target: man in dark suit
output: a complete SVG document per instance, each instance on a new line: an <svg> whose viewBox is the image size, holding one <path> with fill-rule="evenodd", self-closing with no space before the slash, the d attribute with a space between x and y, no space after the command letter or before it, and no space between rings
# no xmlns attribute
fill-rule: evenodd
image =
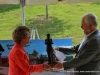
<svg viewBox="0 0 100 75"><path fill-rule="evenodd" d="M76 57L74 59L67 61L63 63L58 62L58 64L53 68L57 68L59 69L63 67L66 71L67 70L73 68L74 68L74 75L100 75L100 65L99 67L100 63L100 34L98 29L97 28L98 24L97 21L97 17L92 13L88 13L86 14L82 17L81 28L83 29L85 36L81 43L77 45L70 48L59 48L61 47L53 48L60 51L66 54L69 53L76 53Z"/></svg>

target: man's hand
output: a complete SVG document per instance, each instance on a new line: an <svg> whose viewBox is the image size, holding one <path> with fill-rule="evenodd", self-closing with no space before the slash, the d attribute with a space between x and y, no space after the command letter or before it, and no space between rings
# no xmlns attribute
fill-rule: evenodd
<svg viewBox="0 0 100 75"><path fill-rule="evenodd" d="M57 69L62 69L63 68L63 64L61 62L57 61L57 64L52 68Z"/></svg>

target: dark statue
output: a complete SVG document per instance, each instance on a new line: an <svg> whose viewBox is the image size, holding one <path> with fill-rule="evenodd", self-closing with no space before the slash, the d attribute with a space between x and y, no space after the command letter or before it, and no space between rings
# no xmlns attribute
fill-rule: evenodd
<svg viewBox="0 0 100 75"><path fill-rule="evenodd" d="M2 65L2 62L1 57L2 53L4 50L1 44L0 45L0 65Z"/></svg>
<svg viewBox="0 0 100 75"><path fill-rule="evenodd" d="M47 64L53 64L51 65L56 64L56 57L53 51L52 45L53 43L52 39L50 38L50 34L47 34L47 39L45 39L45 44L47 45L46 48L47 53L48 57L48 59L49 63Z"/></svg>
<svg viewBox="0 0 100 75"><path fill-rule="evenodd" d="M4 52L5 51L0 43L0 60L1 58L2 52Z"/></svg>

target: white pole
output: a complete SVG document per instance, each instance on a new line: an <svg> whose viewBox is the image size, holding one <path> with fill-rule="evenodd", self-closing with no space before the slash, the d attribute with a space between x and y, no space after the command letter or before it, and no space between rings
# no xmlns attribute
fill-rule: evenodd
<svg viewBox="0 0 100 75"><path fill-rule="evenodd" d="M38 39L40 39L39 34L37 28L36 30L36 34Z"/></svg>
<svg viewBox="0 0 100 75"><path fill-rule="evenodd" d="M24 8L25 4L25 0L20 0L22 9L22 25L25 26L25 13Z"/></svg>
<svg viewBox="0 0 100 75"><path fill-rule="evenodd" d="M33 31L34 33L33 29L33 27L31 33L31 38L29 39L33 40Z"/></svg>
<svg viewBox="0 0 100 75"><path fill-rule="evenodd" d="M25 15L24 6L22 6L22 25L25 26Z"/></svg>

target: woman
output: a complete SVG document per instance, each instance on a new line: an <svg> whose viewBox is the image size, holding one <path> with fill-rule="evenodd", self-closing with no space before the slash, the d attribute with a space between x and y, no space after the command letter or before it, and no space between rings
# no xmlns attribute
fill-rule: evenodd
<svg viewBox="0 0 100 75"><path fill-rule="evenodd" d="M35 72L41 72L44 70L42 69L49 70L50 66L49 65L45 63L45 64L31 65L29 65L29 60L26 53L24 49L24 46L27 44L29 44L30 37L29 33L30 33L29 29L25 26L19 26L13 31L12 38L13 36L13 40L15 43L10 52L8 57L9 59L9 70L8 75L30 75L30 73Z"/></svg>

